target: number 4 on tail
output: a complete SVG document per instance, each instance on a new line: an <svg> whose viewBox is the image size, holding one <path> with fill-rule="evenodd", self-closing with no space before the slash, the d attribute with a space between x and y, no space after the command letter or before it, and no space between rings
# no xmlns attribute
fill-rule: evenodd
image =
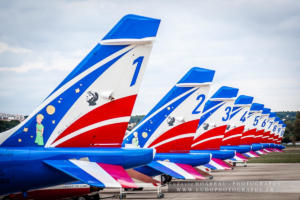
<svg viewBox="0 0 300 200"><path fill-rule="evenodd" d="M140 69L144 58L144 56L141 56L137 58L133 61L133 65L135 65L137 63L135 71L131 82L130 87L134 85L135 85Z"/></svg>

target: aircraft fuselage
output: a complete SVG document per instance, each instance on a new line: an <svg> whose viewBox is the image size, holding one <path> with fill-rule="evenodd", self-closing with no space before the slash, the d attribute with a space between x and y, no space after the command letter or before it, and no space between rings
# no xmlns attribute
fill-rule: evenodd
<svg viewBox="0 0 300 200"><path fill-rule="evenodd" d="M44 163L45 160L64 160L75 159L88 160L92 162L104 163L123 166L126 169L146 164L152 161L153 157L153 149L135 149L113 148L50 148L18 147L20 148L12 147L0 147L0 195L16 192L45 187L76 181L76 180L71 177Z"/></svg>

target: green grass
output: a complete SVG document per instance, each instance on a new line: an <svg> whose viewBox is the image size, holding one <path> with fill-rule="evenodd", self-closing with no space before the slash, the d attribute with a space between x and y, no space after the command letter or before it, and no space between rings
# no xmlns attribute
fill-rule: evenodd
<svg viewBox="0 0 300 200"><path fill-rule="evenodd" d="M276 152L267 154L262 156L258 158L253 158L248 161L250 163L300 163L300 150L299 148L289 147L282 153Z"/></svg>

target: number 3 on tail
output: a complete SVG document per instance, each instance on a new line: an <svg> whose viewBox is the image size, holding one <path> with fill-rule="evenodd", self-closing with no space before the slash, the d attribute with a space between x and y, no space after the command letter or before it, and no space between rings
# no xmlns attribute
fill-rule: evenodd
<svg viewBox="0 0 300 200"><path fill-rule="evenodd" d="M226 115L227 116L223 117L222 118L223 121L227 121L228 120L230 116L231 108L230 106L229 106L225 108Z"/></svg>
<svg viewBox="0 0 300 200"><path fill-rule="evenodd" d="M200 106L201 106L205 99L205 95L203 94L199 95L196 99L196 100L200 100L199 104L198 104L192 112L192 114L198 114L202 111L200 110L198 110Z"/></svg>
<svg viewBox="0 0 300 200"><path fill-rule="evenodd" d="M144 58L144 56L141 56L137 58L133 61L133 65L135 65L137 63L135 71L131 82L130 87L134 85L135 85L140 69Z"/></svg>

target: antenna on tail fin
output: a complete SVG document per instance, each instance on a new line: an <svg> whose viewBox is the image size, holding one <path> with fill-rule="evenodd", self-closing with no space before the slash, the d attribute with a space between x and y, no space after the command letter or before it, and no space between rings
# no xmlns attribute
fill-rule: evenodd
<svg viewBox="0 0 300 200"><path fill-rule="evenodd" d="M156 35L161 20L134 15L127 15L121 19L101 41L57 87L28 118L15 128L5 132L0 135L0 146L31 146L36 147L40 146L51 147L120 147L123 139L141 81L152 47L152 43Z"/></svg>

